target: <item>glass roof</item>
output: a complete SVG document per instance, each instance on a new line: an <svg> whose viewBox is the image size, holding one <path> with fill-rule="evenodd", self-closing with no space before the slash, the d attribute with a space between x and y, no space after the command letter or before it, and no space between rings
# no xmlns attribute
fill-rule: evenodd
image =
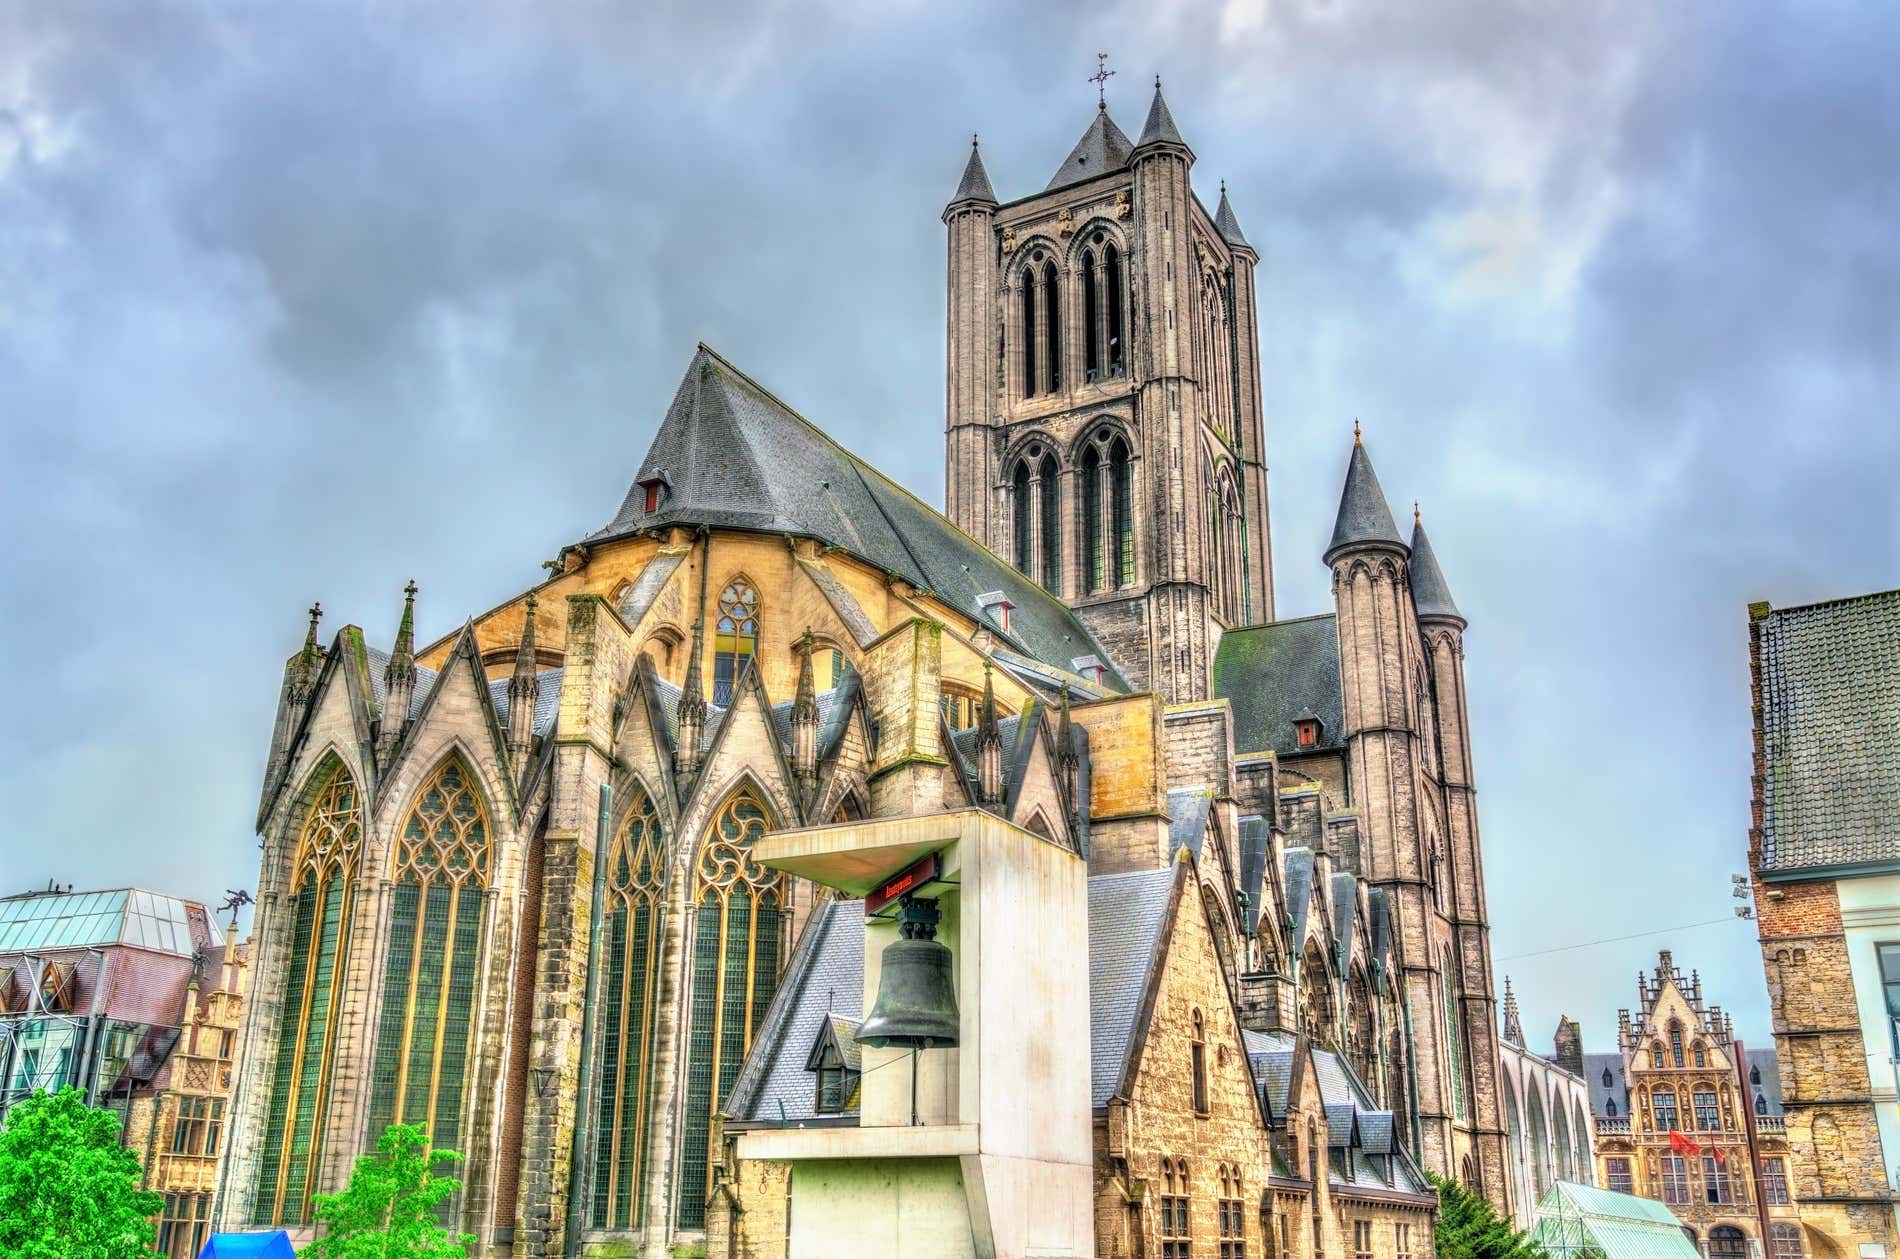
<svg viewBox="0 0 1900 1259"><path fill-rule="evenodd" d="M133 888L108 891L67 894L40 894L0 900L0 952L60 949L122 944L188 955L194 950L184 900Z"/></svg>

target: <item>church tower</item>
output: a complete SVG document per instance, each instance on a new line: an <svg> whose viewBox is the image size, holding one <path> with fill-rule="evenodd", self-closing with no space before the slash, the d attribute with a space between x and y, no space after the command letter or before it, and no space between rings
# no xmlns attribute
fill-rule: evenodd
<svg viewBox="0 0 1900 1259"><path fill-rule="evenodd" d="M957 191L942 215L948 231L946 511L959 526L1072 606L1133 683L1177 703L1210 695L1210 667L1223 630L1273 619L1273 600L1252 249L1223 190L1210 214L1191 185L1195 155L1175 125L1157 80L1145 125L1132 144L1109 114L1104 97L1080 140L1042 192L999 205L974 144Z"/></svg>

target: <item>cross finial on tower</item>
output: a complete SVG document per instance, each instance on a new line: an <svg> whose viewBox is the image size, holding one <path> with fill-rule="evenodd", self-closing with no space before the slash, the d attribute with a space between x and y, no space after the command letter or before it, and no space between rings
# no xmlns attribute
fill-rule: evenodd
<svg viewBox="0 0 1900 1259"><path fill-rule="evenodd" d="M1105 52L1098 52L1098 67L1095 74L1088 77L1087 81L1095 82L1098 87L1098 108L1105 112L1105 85L1108 78L1114 76L1117 72L1107 68L1106 64L1109 54Z"/></svg>

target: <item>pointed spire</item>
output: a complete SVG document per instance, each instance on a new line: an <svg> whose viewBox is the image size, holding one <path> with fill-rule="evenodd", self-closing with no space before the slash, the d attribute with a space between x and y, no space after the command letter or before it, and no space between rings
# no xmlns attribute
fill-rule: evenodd
<svg viewBox="0 0 1900 1259"><path fill-rule="evenodd" d="M968 202L993 206L998 203L980 154L977 135L973 134L971 150L958 187L949 204L953 205Z"/></svg>
<svg viewBox="0 0 1900 1259"><path fill-rule="evenodd" d="M321 603L314 601L308 613L309 622L305 640L297 661L291 684L291 699L300 700L306 696L314 685L318 669L323 658L323 652L318 643L317 632L322 612Z"/></svg>
<svg viewBox="0 0 1900 1259"><path fill-rule="evenodd" d="M1252 250L1252 247L1245 237L1232 208L1224 180L1222 180L1220 197L1215 218L1215 226L1224 241L1232 246Z"/></svg>
<svg viewBox="0 0 1900 1259"><path fill-rule="evenodd" d="M697 771L707 712L703 689L703 616L694 620L692 645L685 676L676 709L677 743L675 750L675 771L683 777L689 777Z"/></svg>
<svg viewBox="0 0 1900 1259"><path fill-rule="evenodd" d="M508 687L509 707L509 741L518 783L524 780L532 750L535 716L539 695L535 627L538 600L531 592L526 600L523 631L517 649L513 673Z"/></svg>
<svg viewBox="0 0 1900 1259"><path fill-rule="evenodd" d="M800 666L796 693L791 716L793 770L806 804L811 804L817 780L819 711L816 699L813 664L814 640L812 630L808 626L799 644Z"/></svg>
<svg viewBox="0 0 1900 1259"><path fill-rule="evenodd" d="M1518 1008L1510 978L1506 975L1504 991L1504 1013L1503 1036L1506 1041L1522 1048L1525 1043Z"/></svg>
<svg viewBox="0 0 1900 1259"><path fill-rule="evenodd" d="M978 803L984 807L992 807L1001 803L1003 798L1002 745L997 719L991 662L986 657L984 667L984 691L980 707L976 746L978 765Z"/></svg>
<svg viewBox="0 0 1900 1259"><path fill-rule="evenodd" d="M384 698L377 743L378 758L386 768L389 756L407 724L409 708L417 677L414 655L413 606L418 587L412 579L404 587L405 601L393 649L384 669Z"/></svg>
<svg viewBox="0 0 1900 1259"><path fill-rule="evenodd" d="M1416 614L1420 620L1439 619L1456 621L1462 627L1466 622L1454 602L1434 551L1422 525L1422 519L1415 503L1415 523L1410 545L1411 549L1410 576Z"/></svg>
<svg viewBox="0 0 1900 1259"><path fill-rule="evenodd" d="M1154 145L1172 144L1187 149L1187 145L1176 126L1163 96L1160 77L1156 76L1154 94L1144 127L1135 146L1137 150Z"/></svg>
<svg viewBox="0 0 1900 1259"><path fill-rule="evenodd" d="M1079 786L1078 757L1075 746L1069 687L1065 683L1061 688L1056 735L1058 772L1070 811L1070 820L1073 825L1078 814L1087 807L1085 802L1077 798Z"/></svg>
<svg viewBox="0 0 1900 1259"><path fill-rule="evenodd" d="M1363 545L1378 546L1404 553L1407 548L1400 536L1360 435L1358 423L1355 419L1355 436L1333 534L1324 559L1330 565L1337 553L1348 548Z"/></svg>

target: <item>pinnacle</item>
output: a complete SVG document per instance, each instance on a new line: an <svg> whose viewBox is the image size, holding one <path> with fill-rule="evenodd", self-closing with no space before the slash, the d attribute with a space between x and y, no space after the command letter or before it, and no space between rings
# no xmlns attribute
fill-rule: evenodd
<svg viewBox="0 0 1900 1259"><path fill-rule="evenodd" d="M1330 564L1337 553L1349 547L1364 545L1377 545L1404 553L1406 545L1400 536L1355 422L1355 436L1333 535L1325 555L1326 562Z"/></svg>
<svg viewBox="0 0 1900 1259"><path fill-rule="evenodd" d="M1163 95L1159 76L1156 77L1154 94L1145 124L1136 145L1137 149L1159 144L1174 144L1186 148L1186 143L1175 124Z"/></svg>
<svg viewBox="0 0 1900 1259"><path fill-rule="evenodd" d="M1456 606L1415 505L1415 522L1411 543L1411 583L1416 615L1421 619L1451 619L1463 624L1464 619Z"/></svg>
<svg viewBox="0 0 1900 1259"><path fill-rule="evenodd" d="M968 201L995 205L996 198L980 154L977 137L973 134L971 150L960 182L950 204Z"/></svg>
<svg viewBox="0 0 1900 1259"><path fill-rule="evenodd" d="M1241 229L1230 203L1224 180L1215 217L1215 227L1221 236L1229 245L1251 249L1252 248Z"/></svg>

